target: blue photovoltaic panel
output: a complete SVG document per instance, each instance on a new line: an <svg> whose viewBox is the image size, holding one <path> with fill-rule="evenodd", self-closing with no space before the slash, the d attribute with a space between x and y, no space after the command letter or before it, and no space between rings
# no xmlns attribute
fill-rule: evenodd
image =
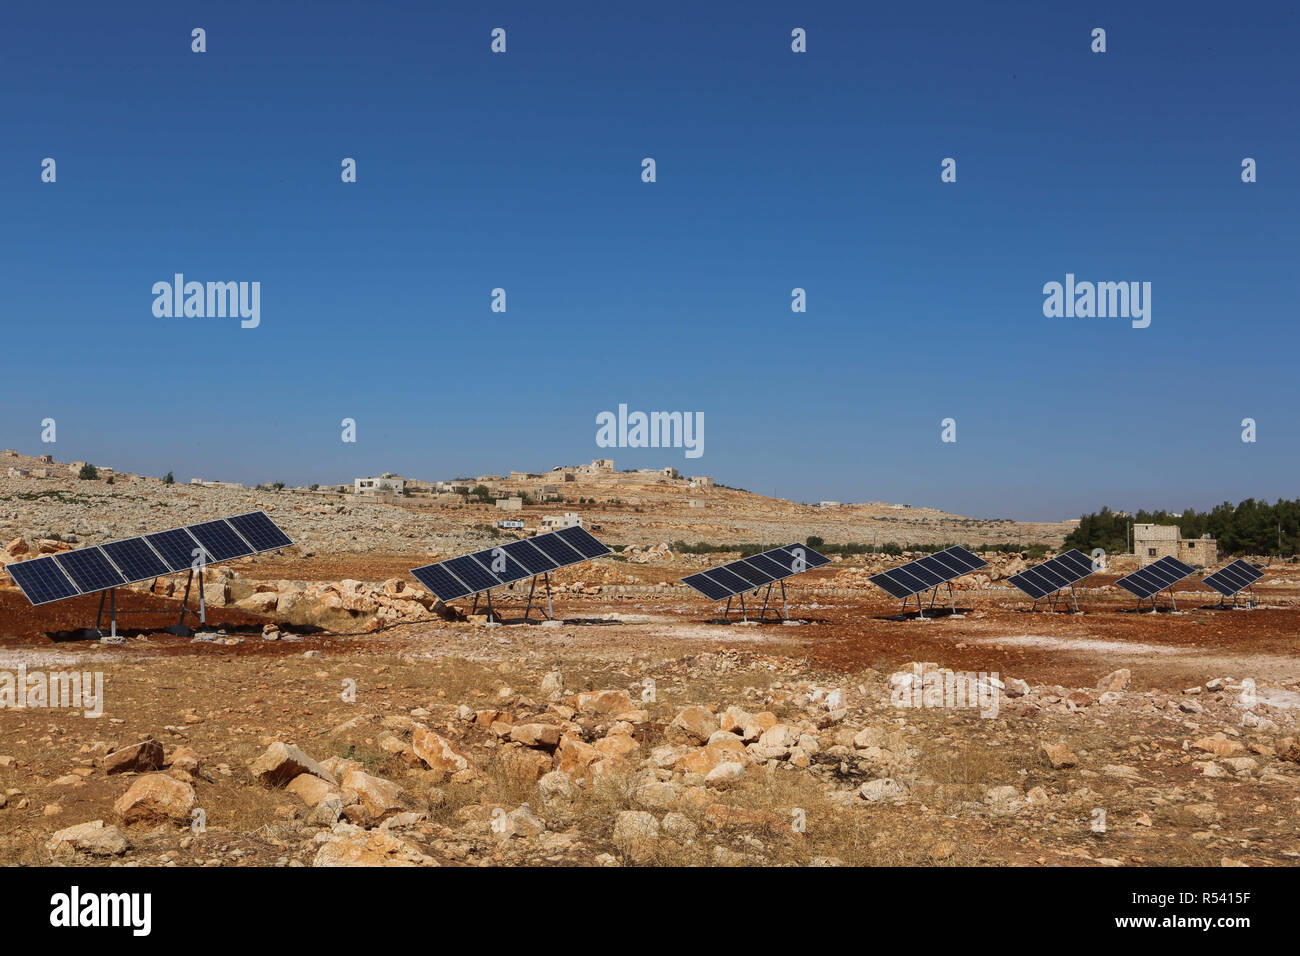
<svg viewBox="0 0 1300 956"><path fill-rule="evenodd" d="M76 596L79 592L75 586L51 556L9 564L5 569L22 590L33 605L40 605Z"/></svg>
<svg viewBox="0 0 1300 956"><path fill-rule="evenodd" d="M610 554L611 550L580 526L571 526L558 531L554 534L577 551L586 559L590 559Z"/></svg>
<svg viewBox="0 0 1300 956"><path fill-rule="evenodd" d="M972 552L960 546L954 546L934 554L933 557L944 564L956 568L963 574L987 566L988 562Z"/></svg>
<svg viewBox="0 0 1300 956"><path fill-rule="evenodd" d="M1075 548L1067 552L1008 578L1009 582L1035 600L1039 599L1078 582L1094 572L1092 561Z"/></svg>
<svg viewBox="0 0 1300 956"><path fill-rule="evenodd" d="M471 556L466 555L443 562L445 566L458 578L472 588L474 592L484 591L499 585L499 581Z"/></svg>
<svg viewBox="0 0 1300 956"><path fill-rule="evenodd" d="M798 562L802 562L802 570L813 569L828 563L830 559L822 555L806 545L794 544L770 550L762 554L791 569L789 574L802 573L794 568L800 567Z"/></svg>
<svg viewBox="0 0 1300 956"><path fill-rule="evenodd" d="M505 584L533 576L523 565L509 557L502 546L477 552L471 555L493 575L500 583Z"/></svg>
<svg viewBox="0 0 1300 956"><path fill-rule="evenodd" d="M1149 598L1195 572L1194 568L1174 558L1166 556L1148 566L1119 579L1115 583L1140 599Z"/></svg>
<svg viewBox="0 0 1300 956"><path fill-rule="evenodd" d="M780 575L773 575L753 564L747 558L726 565L727 569L745 579L754 587L760 587L777 579Z"/></svg>
<svg viewBox="0 0 1300 956"><path fill-rule="evenodd" d="M771 584L807 570L829 563L829 559L805 545L796 544L768 550L760 554L730 562L684 578L681 581L711 600L721 600Z"/></svg>
<svg viewBox="0 0 1300 956"><path fill-rule="evenodd" d="M683 583L712 600L720 601L732 596L732 592L703 573L696 573L682 579Z"/></svg>
<svg viewBox="0 0 1300 956"><path fill-rule="evenodd" d="M138 537L114 542L101 546L103 550L122 573L128 581L134 582L162 576L170 573L170 569L149 546L143 538Z"/></svg>
<svg viewBox="0 0 1300 956"><path fill-rule="evenodd" d="M922 583L924 589L930 589L944 583L952 577L941 570L937 572L929 570L923 563L923 558L912 562L897 570L901 574L909 575Z"/></svg>
<svg viewBox="0 0 1300 956"><path fill-rule="evenodd" d="M901 578L895 578L889 570L870 577L870 581L880 587L892 596L899 599L905 599L916 592L914 580L905 580Z"/></svg>
<svg viewBox="0 0 1300 956"><path fill-rule="evenodd" d="M790 570L786 565L774 560L765 554L757 554L743 560L748 564L770 575L773 580L778 580L790 575Z"/></svg>
<svg viewBox="0 0 1300 956"><path fill-rule="evenodd" d="M932 589L979 568L987 566L988 562L964 548L955 546L872 576L868 579L895 598L905 599L915 594Z"/></svg>
<svg viewBox="0 0 1300 956"><path fill-rule="evenodd" d="M253 548L255 552L264 552L291 546L293 542L271 519L265 512L258 511L232 517L227 519L230 524Z"/></svg>
<svg viewBox="0 0 1300 956"><path fill-rule="evenodd" d="M145 539L165 561L172 572L188 570L195 565L196 557L194 553L200 546L184 527L146 535Z"/></svg>
<svg viewBox="0 0 1300 956"><path fill-rule="evenodd" d="M56 555L55 560L82 593L88 593L124 585L128 582L97 546Z"/></svg>
<svg viewBox="0 0 1300 956"><path fill-rule="evenodd" d="M433 564L415 569L411 573L418 581L440 600L444 602L469 595L474 591L454 576L441 564Z"/></svg>
<svg viewBox="0 0 1300 956"><path fill-rule="evenodd" d="M216 520L188 526L187 530L198 540L207 553L209 561L223 561L252 554L252 549L234 530L225 520Z"/></svg>
<svg viewBox="0 0 1300 956"><path fill-rule="evenodd" d="M527 569L533 575L542 574L556 569L558 565L553 560L527 540L517 540L503 546L506 553L512 558Z"/></svg>
<svg viewBox="0 0 1300 956"><path fill-rule="evenodd" d="M745 579L730 570L730 564L718 567L701 572L730 591L733 594L754 590L755 586Z"/></svg>
<svg viewBox="0 0 1300 956"><path fill-rule="evenodd" d="M1232 596L1249 587L1263 576L1263 571L1243 560L1239 559L1203 579L1203 583L1224 596Z"/></svg>
<svg viewBox="0 0 1300 956"><path fill-rule="evenodd" d="M556 562L557 566L565 566L579 562L584 559L580 553L558 538L554 532L543 535L539 535L527 540Z"/></svg>
<svg viewBox="0 0 1300 956"><path fill-rule="evenodd" d="M50 557L49 562L19 573L35 590L24 592L34 604L105 590L179 571L187 571L195 566L195 551L201 547L190 529L179 528L82 549ZM206 562L250 554L249 546L232 525L223 519L193 525L192 530L201 538ZM263 512L254 512L231 519L245 528L258 541L257 548L267 550L293 544ZM69 584L74 590L65 592Z"/></svg>
<svg viewBox="0 0 1300 956"><path fill-rule="evenodd" d="M583 529L572 527L521 540L418 568L411 572L420 582L442 601L465 596L564 567L584 562L587 558L611 553L609 549ZM504 559L504 570L493 572L494 563L498 564Z"/></svg>

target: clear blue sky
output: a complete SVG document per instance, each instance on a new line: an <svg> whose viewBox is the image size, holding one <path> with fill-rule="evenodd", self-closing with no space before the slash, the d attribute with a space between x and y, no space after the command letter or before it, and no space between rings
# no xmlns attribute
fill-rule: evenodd
<svg viewBox="0 0 1300 956"><path fill-rule="evenodd" d="M1300 494L1295 310L1300 241L1300 15L1292 4L893 4L179 3L7 4L0 14L0 288L4 317L0 443L147 473L244 481L333 482L386 470L431 479L614 457L618 468L669 464L758 492L800 499L896 500L983 516L1056 519L1099 507L1190 506ZM1152 282L1152 326L1134 330L1125 319L1045 319L1042 286L1070 272L1086 280ZM245 330L233 319L155 318L151 286L179 271L194 281L261 281L261 327ZM597 448L595 416L618 407L704 412L706 453ZM40 446L42 418L57 419L58 445ZM340 183L341 158L356 157L359 182ZM493 27L507 29L507 54L488 51ZM1108 52L1090 53L1090 30L1106 28ZM790 52L792 28L808 30L808 53ZM340 442L342 418L357 419L358 443ZM490 290L507 289L508 312L490 312ZM207 53L189 52L194 26L207 29ZM957 159L957 183L940 183L942 158ZM956 418L958 442L940 443L942 418ZM789 311L794 286L808 292L806 315ZM1240 182L1245 156L1258 160L1258 183ZM1245 416L1257 419L1258 443L1239 440ZM57 183L40 182L42 158L57 160ZM658 182L640 182L645 156L656 158Z"/></svg>

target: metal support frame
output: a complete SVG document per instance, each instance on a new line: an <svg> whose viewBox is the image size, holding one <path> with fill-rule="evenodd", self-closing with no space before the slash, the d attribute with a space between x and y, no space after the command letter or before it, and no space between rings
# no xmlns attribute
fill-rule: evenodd
<svg viewBox="0 0 1300 956"><path fill-rule="evenodd" d="M922 595L925 591L919 591L905 598L898 618L905 619L908 605L914 596L916 599L919 619L926 619L924 606L922 602ZM937 585L932 589L929 607L933 609L940 586L947 586L950 602L950 612L955 614L955 596L952 586L952 581L948 580Z"/></svg>
<svg viewBox="0 0 1300 956"><path fill-rule="evenodd" d="M1248 590L1250 594L1249 600L1245 606L1247 610L1253 610L1257 602L1257 598L1252 585L1248 585L1246 588L1240 589L1232 594L1233 599L1232 608L1235 609L1238 607L1238 596L1244 591ZM1226 597L1222 594L1218 608L1224 608Z"/></svg>
<svg viewBox="0 0 1300 956"><path fill-rule="evenodd" d="M1171 600L1172 610L1177 611L1176 599L1173 588L1173 583L1168 588L1162 589L1168 591ZM1149 599L1151 602L1151 608L1152 612L1158 612L1158 607L1157 600L1160 590L1152 594ZM1138 598L1137 610L1140 612L1142 608L1142 603L1144 599Z"/></svg>
<svg viewBox="0 0 1300 956"><path fill-rule="evenodd" d="M523 620L526 622L530 621L531 608L536 587L536 581L539 576L543 578L547 601L547 606L545 611L546 619L554 621L553 601L548 571L540 575L533 575L530 582L530 586L526 602ZM489 622L504 623L496 613L493 607L491 593L494 588L490 588L485 591L474 593L470 614L476 614L480 594L486 594L487 612Z"/></svg>
<svg viewBox="0 0 1300 956"><path fill-rule="evenodd" d="M1077 596L1074 585L1069 585L1068 588L1060 588L1046 596L1050 610L1055 611L1061 602L1061 596L1065 590L1069 590L1072 600L1074 609L1074 613L1081 613L1078 605ZM1037 602L1043 598L1034 599L1031 612L1036 611Z"/></svg>
<svg viewBox="0 0 1300 956"><path fill-rule="evenodd" d="M790 619L787 597L783 578L778 581L769 582L764 592L763 601L756 621L760 623L764 621L773 587L780 585L782 604L782 611L785 621ZM739 597L742 616L742 621L748 622L747 610L745 605L744 594L729 596L723 614L723 622L729 622L729 613L733 597ZM765 589L761 586L753 591L754 596ZM775 606L773 612L776 613Z"/></svg>
<svg viewBox="0 0 1300 956"><path fill-rule="evenodd" d="M188 573L182 603L176 624L169 627L167 631L182 636L189 636L188 630L185 626L185 617L187 613L197 616L200 624L206 624L206 613L203 566L199 565L197 569L192 567ZM104 610L105 599L109 604L109 619L110 629L107 638L114 641L117 637L117 619L119 612L116 602L116 586L101 592L95 624L88 632L98 635L102 640L105 636L101 626ZM188 602L196 570L198 578L199 592L199 607L197 611L189 609ZM121 613L134 614L170 614L175 613L170 609L135 608L137 609L123 609ZM152 584L149 593L154 593ZM158 579L154 578L154 586Z"/></svg>

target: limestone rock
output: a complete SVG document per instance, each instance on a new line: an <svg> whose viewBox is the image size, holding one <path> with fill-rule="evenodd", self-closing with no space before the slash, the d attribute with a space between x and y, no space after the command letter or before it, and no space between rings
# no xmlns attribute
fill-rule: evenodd
<svg viewBox="0 0 1300 956"><path fill-rule="evenodd" d="M114 803L114 809L128 826L143 823L151 824L169 822L188 823L191 811L197 803L194 788L188 784L162 774L150 774L138 778L126 792Z"/></svg>
<svg viewBox="0 0 1300 956"><path fill-rule="evenodd" d="M106 826L102 820L95 820L89 822L69 827L54 833L46 845L46 849L56 856L63 852L78 851L97 856L113 856L122 854L127 850L129 845L126 837L122 830L113 825Z"/></svg>
<svg viewBox="0 0 1300 956"><path fill-rule="evenodd" d="M251 775L266 787L283 787L300 774L309 773L331 783L338 783L333 774L294 745L276 741L269 746L266 752L252 763L249 768Z"/></svg>

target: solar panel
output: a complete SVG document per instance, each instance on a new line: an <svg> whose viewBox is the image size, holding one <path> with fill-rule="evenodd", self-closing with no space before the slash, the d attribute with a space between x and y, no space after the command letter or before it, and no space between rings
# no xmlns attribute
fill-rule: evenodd
<svg viewBox="0 0 1300 956"><path fill-rule="evenodd" d="M580 562L583 558L580 552L567 544L554 533L536 536L528 541L535 546L555 562L557 567L561 567Z"/></svg>
<svg viewBox="0 0 1300 956"><path fill-rule="evenodd" d="M725 600L732 596L732 592L725 587L703 573L696 573L682 579L683 583L712 600L717 601Z"/></svg>
<svg viewBox="0 0 1300 956"><path fill-rule="evenodd" d="M574 526L524 539L414 569L411 574L441 601L448 601L583 562L589 558L609 554L611 550L582 528Z"/></svg>
<svg viewBox="0 0 1300 956"><path fill-rule="evenodd" d="M707 570L702 573L727 589L730 594L737 594L753 590L756 587L747 580L731 571L729 564Z"/></svg>
<svg viewBox="0 0 1300 956"><path fill-rule="evenodd" d="M774 581L778 576L760 568L747 560L743 559L727 565L728 570L743 578L756 588Z"/></svg>
<svg viewBox="0 0 1300 956"><path fill-rule="evenodd" d="M872 576L869 580L884 590L892 596L899 599L905 599L918 592L913 582L894 578L889 570Z"/></svg>
<svg viewBox="0 0 1300 956"><path fill-rule="evenodd" d="M610 554L611 550L580 526L572 526L556 531L555 535L580 553L584 558L589 559Z"/></svg>
<svg viewBox="0 0 1300 956"><path fill-rule="evenodd" d="M533 576L523 565L509 557L503 547L498 546L491 549L475 552L472 556L503 584Z"/></svg>
<svg viewBox="0 0 1300 956"><path fill-rule="evenodd" d="M188 570L193 566L198 556L195 552L201 550L198 543L184 527L143 536L168 565L172 572Z"/></svg>
<svg viewBox="0 0 1300 956"><path fill-rule="evenodd" d="M1036 601L1057 591L1070 586L1092 574L1094 569L1092 561L1075 548L1051 559L1008 578L1009 582Z"/></svg>
<svg viewBox="0 0 1300 956"><path fill-rule="evenodd" d="M1237 559L1230 564L1203 579L1203 583L1225 597L1230 597L1249 587L1263 576L1263 571L1241 559Z"/></svg>
<svg viewBox="0 0 1300 956"><path fill-rule="evenodd" d="M473 590L453 575L441 564L433 564L415 569L411 572L414 577L441 601L445 602L472 594Z"/></svg>
<svg viewBox="0 0 1300 956"><path fill-rule="evenodd" d="M10 574L34 605L111 589L195 567L195 551L206 551L205 561L213 561L252 553L244 540L225 519L192 525L203 544L186 527L115 541L9 566ZM293 543L263 512L254 512L237 518L259 542L258 547L282 547ZM116 609L114 604L113 621L116 627Z"/></svg>
<svg viewBox="0 0 1300 956"><path fill-rule="evenodd" d="M83 594L124 585L128 582L98 547L92 547L57 555L54 559Z"/></svg>
<svg viewBox="0 0 1300 956"><path fill-rule="evenodd" d="M987 566L988 562L972 552L960 546L954 546L932 555L936 560L944 564L956 568L960 574L965 573ZM920 561L925 561L923 557Z"/></svg>
<svg viewBox="0 0 1300 956"><path fill-rule="evenodd" d="M188 526L188 530L199 542L207 553L210 561L222 561L253 554L253 549L235 531L225 520L216 520Z"/></svg>
<svg viewBox="0 0 1300 956"><path fill-rule="evenodd" d="M22 590L33 605L41 605L75 596L80 592L52 557L46 557L9 564L5 569Z"/></svg>
<svg viewBox="0 0 1300 956"><path fill-rule="evenodd" d="M789 575L789 567L773 559L766 554L757 554L744 559L744 563L771 575L773 580L778 580Z"/></svg>
<svg viewBox="0 0 1300 956"><path fill-rule="evenodd" d="M1194 568L1172 557L1166 556L1151 564L1119 579L1115 583L1136 596L1140 600L1149 598L1195 572Z"/></svg>
<svg viewBox="0 0 1300 956"><path fill-rule="evenodd" d="M683 578L682 582L711 600L725 600L736 595L751 591L828 563L830 559L806 546L795 544L768 550L760 554L730 562Z"/></svg>
<svg viewBox="0 0 1300 956"><path fill-rule="evenodd" d="M226 521L252 546L255 552L263 552L291 546L293 542L271 519L264 511L258 511L231 517Z"/></svg>
<svg viewBox="0 0 1300 956"><path fill-rule="evenodd" d="M532 574L543 574L559 567L553 560L527 540L517 540L503 546L503 550L512 558L527 569Z"/></svg>
<svg viewBox="0 0 1300 956"><path fill-rule="evenodd" d="M101 548L128 580L132 582L145 580L162 576L168 574L171 570L167 565L153 550L143 538L138 537L104 544Z"/></svg>
<svg viewBox="0 0 1300 956"><path fill-rule="evenodd" d="M988 562L962 547L955 546L872 576L868 579L895 598L904 599L939 586L978 568L987 566Z"/></svg>
<svg viewBox="0 0 1300 956"><path fill-rule="evenodd" d="M444 562L447 568L458 578L471 587L473 592L484 591L499 585L499 581L471 556L465 555Z"/></svg>
<svg viewBox="0 0 1300 956"><path fill-rule="evenodd" d="M793 544L763 552L764 555L783 564L791 569L790 574L800 573L804 570L815 568L829 563L830 559L810 548L804 545Z"/></svg>

